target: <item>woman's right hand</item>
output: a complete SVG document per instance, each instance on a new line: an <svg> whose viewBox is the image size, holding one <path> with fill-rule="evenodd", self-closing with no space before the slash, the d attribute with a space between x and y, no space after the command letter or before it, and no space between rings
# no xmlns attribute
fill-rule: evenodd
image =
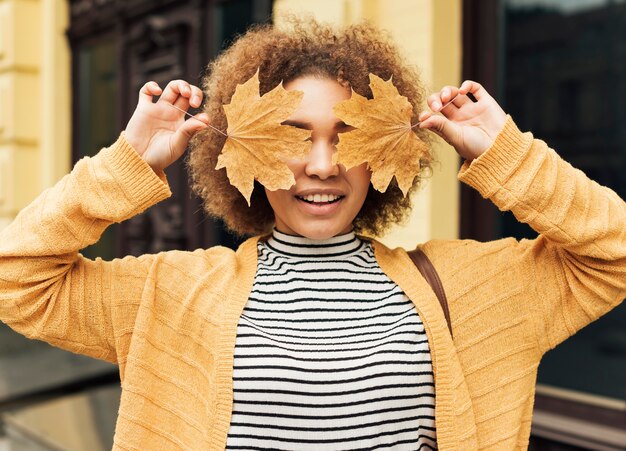
<svg viewBox="0 0 626 451"><path fill-rule="evenodd" d="M201 105L203 94L199 88L181 80L169 81L167 87L163 91L156 82L151 81L145 84L140 90L138 104L125 130L125 138L145 161L158 173L177 160L184 152L191 137L198 131L204 128L209 121L208 116L202 112L187 121L183 112L172 107L174 105L186 112L190 106L196 108ZM161 95L157 102L153 103L152 98L156 95Z"/></svg>

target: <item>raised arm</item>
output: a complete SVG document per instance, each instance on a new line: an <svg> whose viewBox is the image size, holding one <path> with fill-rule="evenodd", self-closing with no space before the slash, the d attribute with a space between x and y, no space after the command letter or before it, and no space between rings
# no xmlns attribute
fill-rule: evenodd
<svg viewBox="0 0 626 451"><path fill-rule="evenodd" d="M17 331L31 338L37 338L68 350L111 361L117 361L120 333L132 327L137 307L123 299L139 299L153 255L105 262L100 259L92 261L80 256L79 250L98 241L107 226L133 216L171 194L161 171L182 154L191 135L205 125L196 120L184 121L183 113L165 104L172 103L185 110L191 105L199 106L201 102L200 90L180 81L169 83L158 102L152 104L152 96L161 92L156 83L148 83L141 90L139 104L126 130L112 146L101 151L97 156L79 161L72 172L19 213L15 220L0 233L0 319Z"/></svg>
<svg viewBox="0 0 626 451"><path fill-rule="evenodd" d="M527 223L541 235L535 240L523 240L511 251L526 261L529 270L524 274L528 295L525 306L537 323L538 339L544 352L553 347L578 330L619 304L626 296L626 204L615 192L594 182L562 159L541 140L534 139L530 133L521 133L491 97L476 82L464 82L460 89L448 86L428 99L432 110L438 110L459 92L460 96L438 115L428 112L422 114L422 127L434 130L448 141L466 160L459 173L459 178L476 189L503 211L511 211L520 222ZM472 101L463 95L471 91L478 102Z"/></svg>

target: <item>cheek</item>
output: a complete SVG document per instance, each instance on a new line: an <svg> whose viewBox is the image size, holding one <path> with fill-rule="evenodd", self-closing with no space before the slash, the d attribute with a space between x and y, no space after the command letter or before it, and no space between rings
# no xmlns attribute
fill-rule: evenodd
<svg viewBox="0 0 626 451"><path fill-rule="evenodd" d="M290 191L286 190L282 190L270 191L265 188L265 193L269 203L276 216L277 215L282 216L289 213L293 207L293 203L295 199Z"/></svg>
<svg viewBox="0 0 626 451"><path fill-rule="evenodd" d="M285 162L285 163L296 179L304 172L305 162L306 161L300 160L289 160Z"/></svg>
<svg viewBox="0 0 626 451"><path fill-rule="evenodd" d="M269 191L266 187L265 189L265 193L268 200L272 209L272 210L277 211L275 210L280 209L281 202L280 201L280 195L279 191Z"/></svg>
<svg viewBox="0 0 626 451"><path fill-rule="evenodd" d="M349 180L354 190L360 194L364 199L368 191L371 178L371 171L368 169L366 164L363 164L348 171Z"/></svg>

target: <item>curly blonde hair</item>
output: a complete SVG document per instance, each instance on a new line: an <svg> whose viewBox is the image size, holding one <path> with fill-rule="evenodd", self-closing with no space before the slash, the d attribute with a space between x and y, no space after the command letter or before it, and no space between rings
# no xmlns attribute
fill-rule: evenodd
<svg viewBox="0 0 626 451"><path fill-rule="evenodd" d="M373 73L386 80L391 77L400 94L408 98L413 107L412 123L416 121L424 98L424 89L416 71L404 63L396 47L388 36L378 29L368 24L353 25L339 30L312 20L297 20L292 18L290 30L278 29L271 25L254 25L208 66L202 85L206 98L204 109L211 119L212 125L226 131L227 121L222 106L229 103L237 85L245 82L259 70L260 94L264 94L278 85L302 76L328 77L366 97L372 98L368 74ZM215 170L217 159L226 139L223 135L208 129L197 134L192 141L188 161L193 189L202 199L205 210L211 215L222 219L230 230L241 235L264 234L269 232L274 224L274 214L261 185L256 181L250 207L238 190L229 183L225 169ZM384 194L370 187L363 205L353 222L353 227L357 233L379 236L390 226L406 219L411 208L410 196L419 186L422 176L414 180L414 184L405 198L394 179ZM422 174L428 174L433 159L429 153L421 159ZM429 142L425 130L415 129L422 140Z"/></svg>

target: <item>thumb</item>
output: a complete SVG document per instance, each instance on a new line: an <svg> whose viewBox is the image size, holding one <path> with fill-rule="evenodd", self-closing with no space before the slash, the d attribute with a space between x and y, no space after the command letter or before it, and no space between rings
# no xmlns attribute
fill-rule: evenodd
<svg viewBox="0 0 626 451"><path fill-rule="evenodd" d="M197 132L207 127L209 122L208 114L201 113L183 122L176 131L172 137L171 142L172 151L178 156L183 153L193 135Z"/></svg>
<svg viewBox="0 0 626 451"><path fill-rule="evenodd" d="M453 146L458 151L459 147L462 143L462 134L460 126L454 123L444 116L442 115L432 115L420 123L420 128L424 128L429 130L441 137L449 144Z"/></svg>

